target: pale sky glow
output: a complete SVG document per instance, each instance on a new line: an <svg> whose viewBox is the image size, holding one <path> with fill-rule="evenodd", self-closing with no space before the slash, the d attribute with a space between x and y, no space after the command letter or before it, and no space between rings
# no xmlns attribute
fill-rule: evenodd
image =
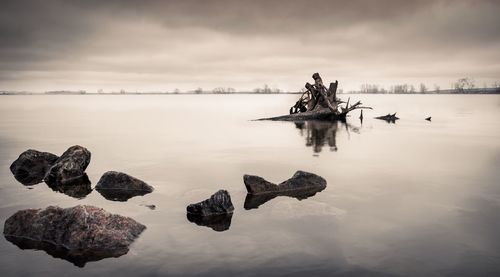
<svg viewBox="0 0 500 277"><path fill-rule="evenodd" d="M500 79L500 1L494 1L271 1L21 1L2 1L0 12L0 90L19 90L40 91L65 89L94 91L102 90L153 91L193 90L199 87L208 90L221 86L249 91L266 83L284 90L298 91L314 72L320 72L326 81L337 79L345 90L359 89L362 83L374 83L387 86L405 82L416 84L422 82L431 87L436 83L444 88L458 78L468 76L475 78L477 86L489 85Z"/></svg>

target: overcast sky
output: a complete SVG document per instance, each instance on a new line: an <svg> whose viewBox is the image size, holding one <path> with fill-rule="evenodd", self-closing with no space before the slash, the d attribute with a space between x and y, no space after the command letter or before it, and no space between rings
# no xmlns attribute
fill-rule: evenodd
<svg viewBox="0 0 500 277"><path fill-rule="evenodd" d="M250 90L265 83L286 90L298 91L314 72L320 72L326 82L338 80L343 90L358 89L362 83L375 83L386 86L402 82L438 84L445 89L457 78L467 76L474 77L478 86L489 85L500 80L500 1L389 1L328 1L324 0L242 1L96 1L44 1L2 0L0 4L0 90L19 90L40 91L66 89L73 90L82 89L92 92L98 90L157 91L192 90L198 87L209 90L219 86L233 87L239 90Z"/></svg>

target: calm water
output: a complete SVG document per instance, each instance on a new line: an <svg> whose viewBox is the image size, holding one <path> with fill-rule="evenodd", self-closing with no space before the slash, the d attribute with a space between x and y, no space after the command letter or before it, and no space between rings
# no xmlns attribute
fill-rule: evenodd
<svg viewBox="0 0 500 277"><path fill-rule="evenodd" d="M351 95L351 101L359 99L376 110L366 112L362 125L356 111L346 124L272 122L250 121L257 118L286 114L296 95L131 96L0 96L0 222L20 209L45 207L51 205L67 207L83 204L99 206L113 213L129 216L146 225L147 229L124 256L91 262L80 268L65 260L52 257L43 251L22 250L1 236L0 241L0 275L85 276L92 274L123 276L153 275L280 276L360 276L500 276L500 96L442 95L421 96ZM16 181L8 168L20 153L29 148L60 154L75 143L87 147L93 154L87 172L94 186L105 171L112 170L123 171L156 187L153 193L124 202L108 201L95 190L82 200L55 192L42 183L29 189ZM280 182L292 176L297 169L322 175L328 182L328 188L304 200L281 196L262 204L256 209L244 209L246 193L242 178L244 174L255 174L274 182ZM235 210L229 230L220 232L187 221L185 209L187 205L206 198L219 189L227 189L231 194ZM393 125L371 117L396 112L402 119ZM155 210L144 207L152 204L157 205ZM424 121L426 116L432 116L432 122Z"/></svg>

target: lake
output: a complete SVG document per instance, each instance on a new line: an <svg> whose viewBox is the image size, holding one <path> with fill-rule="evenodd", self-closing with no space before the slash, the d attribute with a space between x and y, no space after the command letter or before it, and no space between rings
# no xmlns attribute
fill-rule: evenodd
<svg viewBox="0 0 500 277"><path fill-rule="evenodd" d="M342 95L343 100L360 101L375 110L365 110L363 123L358 119L359 111L352 112L346 123L252 121L259 118L286 114L299 95L43 95L0 96L0 219L2 223L18 210L51 206L70 207L81 204L93 205L136 220L147 227L126 255L87 263L82 267L39 250L22 249L0 237L0 266L2 276L78 276L101 275L130 276L378 276L500 276L500 95ZM84 198L78 199L52 190L44 183L28 187L16 181L9 169L10 164L26 149L35 149L60 155L71 145L82 145L91 151L92 157L87 172L93 187L104 172L111 170L122 171L142 180L156 188L153 193L132 198L125 202L110 201L94 190ZM328 180L326 189L304 199L280 196L250 208L246 205L246 191L243 181L243 174L257 175L277 184L291 177L298 169L318 174ZM190 222L186 216L186 205L204 200L219 189L229 190L235 209L228 230L218 231ZM372 118L394 112L401 118L394 124ZM432 115L432 122L423 119ZM154 210L145 205L156 205Z"/></svg>

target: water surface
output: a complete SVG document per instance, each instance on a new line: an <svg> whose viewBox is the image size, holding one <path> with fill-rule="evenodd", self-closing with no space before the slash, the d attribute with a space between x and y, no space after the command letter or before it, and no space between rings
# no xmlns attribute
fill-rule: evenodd
<svg viewBox="0 0 500 277"><path fill-rule="evenodd" d="M252 121L252 119L285 114L297 95L214 95L38 96L0 96L0 222L20 209L44 208L50 205L69 207L81 204L95 205L111 212L132 217L148 227L126 255L86 263L82 268L66 260L52 257L43 251L22 250L2 237L0 241L0 266L3 276L24 275L53 276L87 276L91 274L126 276L149 275L288 276L377 275L386 276L499 276L500 269L500 96L490 95L351 95L351 100L360 100L376 109L365 112L362 125L356 112L344 123L305 122L301 123ZM123 201L109 201L94 190L81 200L55 191L43 183L28 188L17 182L8 169L20 153L30 148L60 154L75 143L87 147L93 154L87 172L93 188L104 172L111 170L122 171L143 180L156 188L153 193ZM258 175L277 183L290 177L298 170L310 171L324 177L328 183L326 189L307 197L278 196L252 208L245 209L246 190L243 183L243 174ZM230 192L235 209L228 228L220 231L188 221L185 210L187 205L207 198L221 188ZM401 120L392 125L372 117L397 112ZM424 121L427 116L432 116L432 122Z"/></svg>

